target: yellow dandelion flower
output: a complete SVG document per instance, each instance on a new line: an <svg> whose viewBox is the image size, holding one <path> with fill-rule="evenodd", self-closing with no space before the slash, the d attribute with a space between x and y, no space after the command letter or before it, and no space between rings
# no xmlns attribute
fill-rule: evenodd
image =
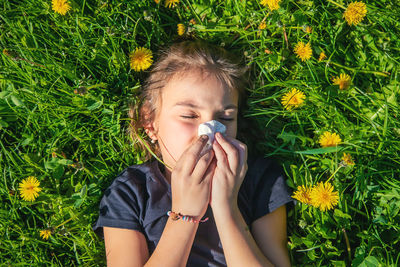
<svg viewBox="0 0 400 267"><path fill-rule="evenodd" d="M264 6L268 6L268 8L272 11L278 9L280 7L279 4L282 1L280 0L261 0L260 4Z"/></svg>
<svg viewBox="0 0 400 267"><path fill-rule="evenodd" d="M41 230L40 233L40 237L44 238L43 239L47 240L51 235L52 234L50 229L44 229L46 230Z"/></svg>
<svg viewBox="0 0 400 267"><path fill-rule="evenodd" d="M258 28L261 30L267 29L266 28L267 26L265 22L266 21L262 21L259 26Z"/></svg>
<svg viewBox="0 0 400 267"><path fill-rule="evenodd" d="M19 184L19 189L21 197L26 201L33 201L37 198L39 194L37 193L41 191L41 188L39 187L40 183L34 176L30 176L25 179Z"/></svg>
<svg viewBox="0 0 400 267"><path fill-rule="evenodd" d="M337 191L333 192L334 187L328 182L322 183L324 182L321 182L311 189L310 197L311 199L311 204L315 207L319 208L321 211L325 211L331 209L338 204L339 196Z"/></svg>
<svg viewBox="0 0 400 267"><path fill-rule="evenodd" d="M343 163L348 166L351 165L355 165L355 164L350 154L344 153L342 157L342 159L341 157Z"/></svg>
<svg viewBox="0 0 400 267"><path fill-rule="evenodd" d="M339 89L342 90L346 89L350 86L351 82L351 78L348 74L342 73L340 75L332 78L333 84L335 85L339 85Z"/></svg>
<svg viewBox="0 0 400 267"><path fill-rule="evenodd" d="M360 23L366 15L367 11L366 6L366 4L362 2L353 2L349 4L344 13L343 16L349 25L356 25Z"/></svg>
<svg viewBox="0 0 400 267"><path fill-rule="evenodd" d="M326 54L322 51L319 56L319 57L318 61L321 61L327 58Z"/></svg>
<svg viewBox="0 0 400 267"><path fill-rule="evenodd" d="M177 25L177 29L178 35L182 36L185 32L185 25L180 23L180 24Z"/></svg>
<svg viewBox="0 0 400 267"><path fill-rule="evenodd" d="M309 43L305 44L302 42L300 42L295 46L294 51L296 53L297 57L301 59L303 61L305 61L311 58L312 54L311 44Z"/></svg>
<svg viewBox="0 0 400 267"><path fill-rule="evenodd" d="M296 89L297 88L292 88L291 91L282 96L281 102L286 109L289 110L293 108L295 108L301 105L304 101L306 97L304 93L303 92Z"/></svg>
<svg viewBox="0 0 400 267"><path fill-rule="evenodd" d="M71 8L71 7L67 1L68 0L52 0L52 9L57 13L62 14L60 15L65 15Z"/></svg>
<svg viewBox="0 0 400 267"><path fill-rule="evenodd" d="M172 8L170 7L175 7L179 2L179 0L166 0L165 3L165 7Z"/></svg>
<svg viewBox="0 0 400 267"><path fill-rule="evenodd" d="M155 0L153 1L157 4L159 4L160 0Z"/></svg>
<svg viewBox="0 0 400 267"><path fill-rule="evenodd" d="M306 33L311 34L312 32L312 27L308 26L306 26L305 31Z"/></svg>
<svg viewBox="0 0 400 267"><path fill-rule="evenodd" d="M307 204L311 204L311 200L310 195L311 189L310 187L306 187L303 185L297 187L297 191L292 195L292 197L298 200L303 203Z"/></svg>
<svg viewBox="0 0 400 267"><path fill-rule="evenodd" d="M330 147L339 145L342 141L340 137L340 136L335 133L331 133L327 131L326 131L320 136L319 141L320 145L323 147Z"/></svg>
<svg viewBox="0 0 400 267"><path fill-rule="evenodd" d="M152 59L153 56L151 50L148 49L143 47L140 47L135 49L135 51L131 52L130 57L130 63L131 69L134 69L135 71L139 71L148 69L152 64L153 60Z"/></svg>

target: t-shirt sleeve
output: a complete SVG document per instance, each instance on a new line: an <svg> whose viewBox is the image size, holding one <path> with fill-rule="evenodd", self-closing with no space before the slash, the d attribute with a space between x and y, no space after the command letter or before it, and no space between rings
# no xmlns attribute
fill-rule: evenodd
<svg viewBox="0 0 400 267"><path fill-rule="evenodd" d="M254 164L254 169L257 170L253 177L252 182L253 193L251 198L252 216L252 222L267 214L286 204L292 204L294 200L291 197L291 191L286 184L283 168L273 160L264 158L258 158Z"/></svg>
<svg viewBox="0 0 400 267"><path fill-rule="evenodd" d="M140 203L138 203L138 187L129 179L128 172L124 171L116 178L109 188L106 189L100 203L99 217L92 229L101 237L103 237L103 233L102 229L104 226L111 227L136 230L142 232L143 230L140 221Z"/></svg>

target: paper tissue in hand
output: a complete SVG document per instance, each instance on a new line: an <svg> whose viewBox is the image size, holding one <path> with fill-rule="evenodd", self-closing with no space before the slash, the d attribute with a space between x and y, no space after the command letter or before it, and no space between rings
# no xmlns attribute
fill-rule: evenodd
<svg viewBox="0 0 400 267"><path fill-rule="evenodd" d="M205 122L199 125L198 130L198 136L205 135L207 135L209 139L202 152L201 151L201 155L204 155L208 150L212 148L213 140L214 142L214 137L216 132L221 132L219 133L224 134L226 131L226 126L218 121L214 120L213 120Z"/></svg>

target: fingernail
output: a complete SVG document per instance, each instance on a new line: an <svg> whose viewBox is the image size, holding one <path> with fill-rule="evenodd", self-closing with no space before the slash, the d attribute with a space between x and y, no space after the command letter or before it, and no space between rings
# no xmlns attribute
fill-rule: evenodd
<svg viewBox="0 0 400 267"><path fill-rule="evenodd" d="M200 139L203 141L204 141L208 140L208 136L206 135L201 135Z"/></svg>

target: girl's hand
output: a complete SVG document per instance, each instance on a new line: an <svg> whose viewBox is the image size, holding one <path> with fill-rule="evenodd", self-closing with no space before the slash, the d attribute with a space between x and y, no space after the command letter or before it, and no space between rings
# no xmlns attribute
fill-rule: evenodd
<svg viewBox="0 0 400 267"><path fill-rule="evenodd" d="M195 143L185 150L178 161L171 174L172 211L180 213L184 215L194 216L200 219L205 213L209 203L211 187L211 180L213 176L216 163L212 161L214 154L213 150L211 149L203 155L200 154L208 139L207 135L202 135Z"/></svg>
<svg viewBox="0 0 400 267"><path fill-rule="evenodd" d="M247 146L239 141L229 137L224 137L221 133L216 133L216 139L213 144L213 148L216 160L216 167L212 182L212 186L211 199L210 203L213 210L221 209L226 210L227 208L233 210L237 205L237 198L240 187L247 171Z"/></svg>

